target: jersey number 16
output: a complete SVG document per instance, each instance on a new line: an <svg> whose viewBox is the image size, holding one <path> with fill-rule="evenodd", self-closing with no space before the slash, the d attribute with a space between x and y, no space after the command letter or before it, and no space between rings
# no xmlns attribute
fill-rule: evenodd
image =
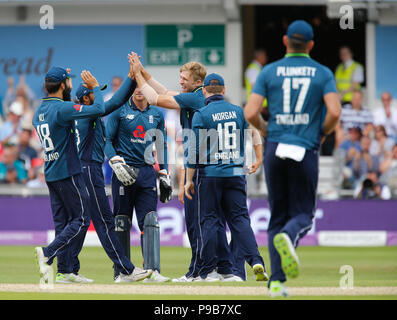
<svg viewBox="0 0 397 320"><path fill-rule="evenodd" d="M217 127L219 146L219 150L232 150L236 149L237 138L236 133L236 123L234 122L225 122L224 124L224 128L222 127L222 123L219 123Z"/></svg>

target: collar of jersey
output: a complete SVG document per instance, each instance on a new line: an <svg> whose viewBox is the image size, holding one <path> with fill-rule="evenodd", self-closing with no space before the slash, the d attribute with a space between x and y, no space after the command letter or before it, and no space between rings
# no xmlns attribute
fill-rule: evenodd
<svg viewBox="0 0 397 320"><path fill-rule="evenodd" d="M130 97L129 101L129 105L133 110L137 110L141 112L145 112L148 111L151 105L149 103L148 105L143 111L138 108L133 101L132 97Z"/></svg>
<svg viewBox="0 0 397 320"><path fill-rule="evenodd" d="M203 86L200 86L196 88L191 92L195 93L199 91L201 89L202 89Z"/></svg>
<svg viewBox="0 0 397 320"><path fill-rule="evenodd" d="M64 102L64 100L56 97L48 97L41 99L44 101L52 101L52 100Z"/></svg>
<svg viewBox="0 0 397 320"><path fill-rule="evenodd" d="M293 57L303 57L310 58L309 54L303 53L289 53L285 55L286 58Z"/></svg>
<svg viewBox="0 0 397 320"><path fill-rule="evenodd" d="M212 102L217 101L219 101L224 100L224 96L220 94L216 95L213 95L205 99L205 105L207 105Z"/></svg>

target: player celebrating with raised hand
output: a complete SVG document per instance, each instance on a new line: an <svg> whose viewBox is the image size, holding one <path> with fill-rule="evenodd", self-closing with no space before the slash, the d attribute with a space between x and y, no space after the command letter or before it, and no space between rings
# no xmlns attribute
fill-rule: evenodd
<svg viewBox="0 0 397 320"><path fill-rule="evenodd" d="M144 282L165 282L171 279L160 274L160 248L159 227L157 213L157 175L153 167L155 160L153 154L153 143L155 143L160 170L159 175L161 192L160 199L164 203L170 199L172 190L168 173L167 149L164 118L162 113L157 107L148 104L138 87L131 98L123 106L112 113L108 118L106 126L106 142L105 153L114 172L112 179L112 193L114 208L116 231L128 257L130 253L130 232L132 216L134 208L141 233L141 243L144 262L144 268L153 270L153 274ZM132 180L124 179L126 174L122 172L126 168L136 173ZM116 273L121 271L115 268Z"/></svg>
<svg viewBox="0 0 397 320"><path fill-rule="evenodd" d="M45 76L45 87L48 93L48 97L43 99L33 118L33 124L41 141L44 152L44 158L45 164L44 169L46 182L49 190L55 229L55 239L46 247L36 247L35 252L41 275L45 282L51 281L51 264L57 255L58 272L65 274L73 274L73 260L66 253L71 242L88 228L90 221L85 217L89 209L89 198L83 177L73 128L75 120L86 118L96 118L104 113L104 104L97 80L92 75L89 71L82 71L81 78L86 84L88 89L92 90L95 95L94 103L90 106L80 105L70 101L70 93L72 89L72 83L69 71L59 67L52 67Z"/></svg>
<svg viewBox="0 0 397 320"><path fill-rule="evenodd" d="M132 64L130 64L130 68L128 76L110 100L105 103L105 111L102 116L92 119L83 119L75 121L77 145L79 150L79 156L82 162L83 176L89 192L90 202L90 209L91 218L100 241L109 258L113 261L115 268L119 271L115 280L116 283L123 282L132 282L142 280L151 275L152 270L143 270L133 265L128 257L124 254L124 250L116 234L115 229L114 216L109 204L108 197L106 196L104 179L102 169L102 165L105 159L104 155L105 141L105 127L102 117L111 113L126 103L136 88L136 84L133 78ZM95 93L82 82L77 89L76 96L81 103L87 105L93 105L95 98ZM77 273L79 266L77 256L74 255L80 251L83 244L85 233L81 234L73 241L71 255L75 262L73 273ZM122 165L118 170L123 172L128 179L128 171L124 172Z"/></svg>
<svg viewBox="0 0 397 320"><path fill-rule="evenodd" d="M333 73L326 67L311 59L309 53L314 46L312 26L302 20L298 20L290 24L282 40L287 50L284 58L264 67L259 76L245 110L246 119L267 136L267 142L264 163L271 217L268 228L269 248L272 273L269 284L269 296L288 296L284 284L286 277L295 278L299 273L299 261L295 250L299 241L311 228L315 210L318 177L319 147L321 138L333 131L340 117L341 107L338 97ZM259 114L264 98L267 98L270 116L267 124Z"/></svg>
<svg viewBox="0 0 397 320"><path fill-rule="evenodd" d="M267 281L268 277L265 272L264 261L260 255L254 234L250 224L247 205L246 184L244 168L245 140L245 132L248 128L243 109L224 100L225 87L223 78L217 74L211 74L205 77L203 91L205 98L205 107L197 111L193 116L192 125L193 132L189 142L189 147L191 151L188 156L185 192L187 198L191 199L193 194L197 194L199 206L199 214L203 243L201 255L203 262L200 278L204 281L213 281L213 273L217 264L216 253L218 245L218 229L224 229L222 221L224 216L230 229L239 253L253 268L255 274L263 281ZM198 184L192 181L197 170Z"/></svg>
<svg viewBox="0 0 397 320"><path fill-rule="evenodd" d="M203 107L205 98L202 92L202 84L207 72L205 67L201 63L195 62L189 62L183 65L180 69L180 79L181 93L171 91L167 89L153 78L142 66L138 59L134 62L139 65L141 72L135 73L138 86L142 91L149 103L168 109L175 109L180 111L180 121L183 131L183 143L185 164L188 153L188 138L193 116L196 111ZM195 194L190 200L184 194L185 170L180 174L179 193L178 198L181 203L184 204L186 228L192 251L192 256L187 274L172 280L175 282L188 282L200 279L199 275L201 268L201 259L200 255L202 244L202 234L200 228L198 212L198 202ZM218 257L217 272L214 273L219 280L236 281L242 280L232 274L233 262L225 231L219 229L219 236L217 256Z"/></svg>

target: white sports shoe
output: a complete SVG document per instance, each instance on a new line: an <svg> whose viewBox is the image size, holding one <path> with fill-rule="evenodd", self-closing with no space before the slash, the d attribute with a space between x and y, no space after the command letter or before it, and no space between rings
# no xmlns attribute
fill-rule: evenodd
<svg viewBox="0 0 397 320"><path fill-rule="evenodd" d="M216 270L214 270L206 276L206 278L199 277L194 280L194 281L205 282L213 282L222 281L223 277L218 273L217 274Z"/></svg>
<svg viewBox="0 0 397 320"><path fill-rule="evenodd" d="M153 272L151 269L147 270L144 270L138 267L135 267L134 271L130 274L128 275L121 273L116 277L115 282L115 283L132 282L140 281L150 276Z"/></svg>
<svg viewBox="0 0 397 320"><path fill-rule="evenodd" d="M157 282L166 282L171 281L171 278L161 275L156 269L150 276L143 280L145 281L142 281L146 283Z"/></svg>
<svg viewBox="0 0 397 320"><path fill-rule="evenodd" d="M44 255L43 249L40 247L35 247L35 255L37 264L39 267L40 277L42 277L43 278L45 282L49 282L49 276L54 273L52 273L52 268L51 266L47 264L48 258L47 259Z"/></svg>
<svg viewBox="0 0 397 320"><path fill-rule="evenodd" d="M181 276L182 277L172 279L172 282L190 282L194 281L194 278L190 276L188 277L185 276L187 275L185 275Z"/></svg>
<svg viewBox="0 0 397 320"><path fill-rule="evenodd" d="M92 283L95 281L92 279L87 278L81 274L76 274L78 275L73 275L75 276L74 281L76 283Z"/></svg>
<svg viewBox="0 0 397 320"><path fill-rule="evenodd" d="M57 273L56 275L55 282L58 283L68 284L71 283L75 283L75 281L76 275L75 275L72 273Z"/></svg>
<svg viewBox="0 0 397 320"><path fill-rule="evenodd" d="M227 282L243 282L244 280L240 277L233 274L219 274L222 276L222 280L220 281Z"/></svg>
<svg viewBox="0 0 397 320"><path fill-rule="evenodd" d="M66 273L57 273L55 282L58 283L65 283L63 284L70 283L90 283L94 282L94 280L86 278L86 277L80 274Z"/></svg>

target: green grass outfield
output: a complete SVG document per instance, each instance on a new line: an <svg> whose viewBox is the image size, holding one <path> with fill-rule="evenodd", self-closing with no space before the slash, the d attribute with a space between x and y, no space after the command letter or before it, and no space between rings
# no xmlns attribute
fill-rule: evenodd
<svg viewBox="0 0 397 320"><path fill-rule="evenodd" d="M0 299L106 299L143 299L168 300L175 299L182 300L196 299L245 300L268 299L264 282L255 282L251 269L247 265L248 281L240 283L198 283L178 284L174 283L150 284L135 283L131 284L114 284L112 277L112 264L101 247L88 247L83 249L80 255L81 268L80 272L86 276L95 280L95 285L107 285L120 286L120 289L143 288L147 291L149 287L168 289L168 293L162 294L156 289L153 294L115 293L87 292L51 292L51 289L39 292L15 292L11 289L5 290L1 285L8 284L23 284L30 285L39 283L39 278L34 258L34 248L30 246L0 246ZM286 286L292 290L307 289L308 294L302 293L296 296L292 296L288 299L397 299L397 247L349 248L314 247L299 247L298 252L301 263L301 270L300 275L297 279L288 281ZM179 247L162 247L161 252L162 274L174 278L183 275L186 271L190 256L190 249ZM394 290L391 294L378 292L373 294L367 292L365 295L357 294L326 295L317 293L322 288L338 288L342 275L339 269L345 265L353 266L354 274L354 287L368 287L363 289L372 291L371 287L387 287ZM205 286L209 290L214 286L226 289L232 289L240 287L248 292L250 287L257 292L252 295L246 293L242 295L234 294L205 294L201 295L185 293L181 294L169 294L169 290L186 287L205 291ZM141 265L142 257L139 247L132 247L132 260L137 266ZM260 251L265 261L269 273L270 266L267 248L261 246ZM263 295L256 293L263 288ZM93 286L87 283L84 288ZM74 284L70 284L68 288L73 288ZM315 293L310 294L312 288Z"/></svg>

